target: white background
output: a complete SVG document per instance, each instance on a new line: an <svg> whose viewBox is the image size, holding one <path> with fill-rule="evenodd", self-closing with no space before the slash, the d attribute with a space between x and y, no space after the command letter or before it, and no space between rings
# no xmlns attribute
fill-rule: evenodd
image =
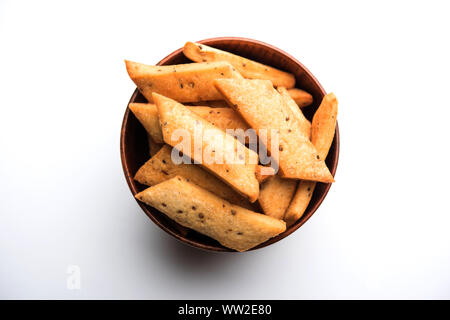
<svg viewBox="0 0 450 320"><path fill-rule="evenodd" d="M312 298L450 298L450 227L448 158L450 111L449 94L450 54L448 6L445 1L393 1L368 3L360 1L192 1L103 2L0 1L0 298L150 298L154 299L189 298L277 299ZM292 54L309 68L327 90L335 92L340 102L338 119L341 132L341 150L336 182L319 210L301 229L281 242L264 249L242 254L219 254L201 251L178 242L154 225L141 211L126 185L119 158L119 137L122 118L129 98L135 87L126 74L123 58L153 64L189 40L193 41L216 36L243 36L267 42ZM67 269L71 264L81 267L81 290L66 289Z"/></svg>

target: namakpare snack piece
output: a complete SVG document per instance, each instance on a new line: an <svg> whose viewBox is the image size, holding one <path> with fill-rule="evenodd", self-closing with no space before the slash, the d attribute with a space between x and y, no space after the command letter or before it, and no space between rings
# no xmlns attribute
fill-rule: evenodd
<svg viewBox="0 0 450 320"><path fill-rule="evenodd" d="M311 136L311 121L307 120L298 106L295 102L291 97L287 89L283 87L278 87L277 90L279 92L283 99L285 103L290 109L294 115L300 126L300 130L309 140Z"/></svg>
<svg viewBox="0 0 450 320"><path fill-rule="evenodd" d="M334 138L336 126L336 121L338 109L338 102L336 96L332 93L328 93L323 99L319 107L313 116L311 140L316 148L319 155L322 159L326 159L328 153Z"/></svg>
<svg viewBox="0 0 450 320"><path fill-rule="evenodd" d="M321 158L326 159L334 137L335 132L338 104L336 97L333 93L325 95L313 118L312 125L312 140ZM316 185L316 183L311 181L300 181L299 185L286 213L284 219L289 226L296 222L304 213L310 201Z"/></svg>
<svg viewBox="0 0 450 320"><path fill-rule="evenodd" d="M242 117L231 108L227 107L216 108L204 106L187 106L190 110L224 131L228 129L233 130L241 129L245 132L249 127L247 123L242 118ZM159 116L157 108L155 104L147 103L130 103L130 109L151 136L154 142L159 143L164 143L161 129L159 121Z"/></svg>
<svg viewBox="0 0 450 320"><path fill-rule="evenodd" d="M176 100L180 102L193 102L211 100L220 100L221 96L214 87L213 82L215 79L226 78L238 78L242 77L229 63L225 62L197 63L161 66L152 66L126 60L126 66L129 76L137 86L139 90L149 102L153 102L152 93L158 93Z"/></svg>
<svg viewBox="0 0 450 320"><path fill-rule="evenodd" d="M274 86L282 86L288 88L293 88L295 85L295 78L292 74L260 63L234 54L201 44L191 42L187 42L183 49L183 53L190 59L197 62L207 62L224 61L228 62L235 67L244 78L253 79L261 79L270 80Z"/></svg>
<svg viewBox="0 0 450 320"><path fill-rule="evenodd" d="M267 133L267 142L266 146L271 155L278 154L279 170L280 177L318 181L327 183L335 182L324 161L318 154L314 146L300 129L301 125L282 97L273 87L270 81L264 80L232 79L216 79L215 85L229 103L257 133L261 138L261 131ZM279 144L276 144L271 140L278 137Z"/></svg>
<svg viewBox="0 0 450 320"><path fill-rule="evenodd" d="M158 110L154 104L144 103L130 103L129 106L130 109L144 127L155 143L159 143L160 144L164 142L161 130L159 125L159 121Z"/></svg>
<svg viewBox="0 0 450 320"><path fill-rule="evenodd" d="M232 203L246 208L253 209L253 206L242 196L235 191L228 185L212 174L203 169L198 165L179 163L181 164L175 164L172 160L171 156L173 148L168 145L164 145L155 155L142 166L138 170L134 178L138 182L145 185L152 186L177 176L182 176L188 181L192 182L226 200Z"/></svg>
<svg viewBox="0 0 450 320"><path fill-rule="evenodd" d="M292 89L288 89L288 92L291 97L296 103L298 107L302 108L311 105L313 102L313 96L307 92L301 89L295 88L290 88Z"/></svg>
<svg viewBox="0 0 450 320"><path fill-rule="evenodd" d="M236 130L237 129L241 129L245 131L250 128L248 124L244 121L240 115L231 108L227 107L216 108L204 106L187 106L189 109L201 117L224 131L228 129Z"/></svg>
<svg viewBox="0 0 450 320"><path fill-rule="evenodd" d="M254 212L232 204L225 200L179 176L177 176L147 189L137 194L136 198L157 209L181 225L195 230L216 240L226 247L239 251L245 251L252 248L285 231L286 227L285 222L271 217Z"/></svg>
<svg viewBox="0 0 450 320"><path fill-rule="evenodd" d="M155 93L154 92L153 97L158 108L160 121L164 139L167 144L180 149L179 144L185 142L183 138L188 139L189 148L181 150L184 154L198 163L221 179L241 194L249 198L250 202L255 202L259 194L259 184L256 178L255 174L258 156L254 151L250 150L233 137L191 111L185 106L171 99ZM238 161L226 161L225 156L237 160L238 155L243 163L235 163ZM218 164L214 157L217 155L223 155L223 162Z"/></svg>
<svg viewBox="0 0 450 320"><path fill-rule="evenodd" d="M268 180L261 184L260 193L258 201L264 213L269 216L279 219L283 219L285 212L289 205L295 192L297 185L298 181L293 179L285 179L276 175L269 178Z"/></svg>

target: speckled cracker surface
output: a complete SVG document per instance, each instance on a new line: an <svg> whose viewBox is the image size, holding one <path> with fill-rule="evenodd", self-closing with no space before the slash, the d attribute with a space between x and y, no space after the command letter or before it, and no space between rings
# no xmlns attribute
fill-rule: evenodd
<svg viewBox="0 0 450 320"><path fill-rule="evenodd" d="M269 178L268 180L261 184L260 194L258 200L261 207L266 215L279 219L283 219L286 211L294 195L297 185L298 181L293 179L285 179L276 175Z"/></svg>
<svg viewBox="0 0 450 320"><path fill-rule="evenodd" d="M282 87L277 88L278 93L279 92L283 99L285 103L290 109L294 115L294 116L298 122L300 127L300 130L309 140L311 136L311 122L305 118L305 117L300 109L296 103L291 97L289 93L286 88Z"/></svg>
<svg viewBox="0 0 450 320"><path fill-rule="evenodd" d="M303 180L299 182L297 189L287 210L286 211L284 218L288 226L294 224L298 219L302 217L309 204L313 193L316 186L316 182Z"/></svg>
<svg viewBox="0 0 450 320"><path fill-rule="evenodd" d="M136 195L136 198L159 210L178 223L184 226L195 230L216 240L226 247L239 251L245 251L252 248L285 231L286 227L283 221L233 205L208 191L192 183L187 182L185 178L178 176L147 189Z"/></svg>
<svg viewBox="0 0 450 320"><path fill-rule="evenodd" d="M188 181L192 182L203 188L232 203L249 209L253 209L253 207L248 200L244 198L221 180L203 169L198 165L181 163L176 165L171 158L172 146L164 145L160 150L137 171L134 179L140 183L151 186L155 185L172 178L178 175L183 177Z"/></svg>
<svg viewBox="0 0 450 320"><path fill-rule="evenodd" d="M236 130L237 129L247 130L249 127L239 114L229 107L216 108L205 106L187 106L190 110L224 131L228 129ZM158 110L155 104L145 103L130 103L129 108L138 119L152 138L154 142L161 144L164 143L163 137L159 121L159 117Z"/></svg>
<svg viewBox="0 0 450 320"><path fill-rule="evenodd" d="M281 177L319 181L328 183L334 180L325 163L318 154L315 148L308 138L302 133L300 124L282 97L273 87L271 82L266 80L226 79L217 79L214 84L223 95L229 103L260 136L260 129L267 130L268 137L267 148L273 156L278 153L280 171L279 172ZM278 132L279 142L278 150L272 150L271 134L272 130Z"/></svg>
<svg viewBox="0 0 450 320"><path fill-rule="evenodd" d="M180 133L179 129L183 129L190 140L190 148L183 151L186 155L220 178L237 191L249 198L250 202L255 202L259 193L259 184L256 178L255 174L257 163L258 155L241 144L237 140L209 122L197 115L181 104L173 100L155 93L153 96L158 108L161 127L163 133L164 141L175 148L182 141L182 137L176 135L175 133ZM224 161L224 163L218 163L215 161L208 161L208 156L214 160L214 156L211 152L234 158L237 156L236 150L241 151L239 154L243 163L234 163L230 161ZM201 142L195 142L195 137L201 137ZM217 140L221 140L221 145L218 146Z"/></svg>
<svg viewBox="0 0 450 320"><path fill-rule="evenodd" d="M325 95L313 118L312 125L312 134L311 138L321 158L325 159L332 143L334 137L335 131L338 103L336 97L333 93ZM288 208L285 215L285 220L288 225L291 225L297 221L304 213L307 208L317 183L310 181L301 181L297 189L293 199Z"/></svg>
<svg viewBox="0 0 450 320"><path fill-rule="evenodd" d="M125 60L127 70L130 77L137 86L139 90L146 98L149 102L153 102L152 93L155 92L171 98L181 102L192 102L210 100L220 100L222 97L215 88L213 84L214 80L220 78L229 78L242 77L239 73L233 70L233 68L229 63L225 62L197 63L163 66L152 66Z"/></svg>
<svg viewBox="0 0 450 320"><path fill-rule="evenodd" d="M261 79L270 80L276 86L283 86L289 88L295 87L295 77L290 73L271 67L249 59L224 51L201 44L191 42L187 42L183 49L183 53L190 59L197 62L208 61L227 61L236 68L243 77L250 79Z"/></svg>
<svg viewBox="0 0 450 320"><path fill-rule="evenodd" d="M336 96L332 93L328 93L323 99L319 107L314 115L312 125L312 133L311 140L321 158L325 159L332 144L335 133L337 112L338 112L338 104Z"/></svg>
<svg viewBox="0 0 450 320"><path fill-rule="evenodd" d="M250 128L249 126L236 111L229 107L223 108L216 108L204 106L188 106L189 109L206 120L210 122L214 125L223 130L230 129L236 130L237 129L243 129L244 131Z"/></svg>

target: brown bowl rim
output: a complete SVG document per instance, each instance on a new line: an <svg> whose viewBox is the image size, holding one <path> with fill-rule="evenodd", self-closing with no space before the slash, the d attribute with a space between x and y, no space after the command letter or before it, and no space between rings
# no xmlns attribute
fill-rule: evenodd
<svg viewBox="0 0 450 320"><path fill-rule="evenodd" d="M241 41L267 47L277 52L298 65L320 90L323 96L327 93L316 78L304 65L291 55L276 47L258 40L240 37L216 37L202 40L195 42L210 45L222 41ZM147 216L158 226L163 230L180 241L194 247L209 251L222 252L238 252L222 246L213 246L189 239L179 234L168 228L157 219L150 210L157 210L150 207L135 199L138 204ZM331 183L326 185L323 193L310 209L308 206L308 212L304 215L294 224L287 228L287 230L281 234L262 243L246 252L262 248L277 242L285 238L297 230L308 221L320 206L327 195L332 184ZM129 104L133 102L139 93L138 89L136 88L127 105L122 124L120 139L120 154L124 175L133 197L139 192L128 167L125 155L125 140L126 130L130 113ZM332 164L330 170L331 174L335 176L339 160L340 146L340 139L338 123L336 120L335 137L332 146L334 146L335 160ZM157 65L163 65L175 56L182 53L183 48L179 48L158 62Z"/></svg>

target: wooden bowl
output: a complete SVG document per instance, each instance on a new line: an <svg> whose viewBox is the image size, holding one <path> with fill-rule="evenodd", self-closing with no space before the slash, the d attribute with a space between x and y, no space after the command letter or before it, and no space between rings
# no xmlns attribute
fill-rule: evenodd
<svg viewBox="0 0 450 320"><path fill-rule="evenodd" d="M302 109L306 117L311 120L322 99L326 93L314 76L297 60L283 51L268 44L251 39L228 37L221 37L203 40L198 42L220 49L228 51L253 60L287 71L295 75L297 88L303 89L314 96L314 104ZM120 146L121 159L125 177L133 196L148 187L135 182L133 178L138 169L149 159L148 143L145 130L127 106L124 117L121 131ZM207 250L223 252L235 252L221 245L215 240L191 230L186 233L185 229L156 209L141 202L137 201L144 212L152 221L165 231L179 240L190 245ZM283 233L259 245L251 250L261 248L277 242L286 237L298 229L311 217L321 204L330 189L331 184L318 183L312 196L310 203L303 216ZM339 153L339 132L337 124L333 143L326 159L326 163L334 177L337 168ZM170 65L192 62L186 58L180 48L169 55L158 63L158 65ZM129 102L147 102L140 92L136 89Z"/></svg>

